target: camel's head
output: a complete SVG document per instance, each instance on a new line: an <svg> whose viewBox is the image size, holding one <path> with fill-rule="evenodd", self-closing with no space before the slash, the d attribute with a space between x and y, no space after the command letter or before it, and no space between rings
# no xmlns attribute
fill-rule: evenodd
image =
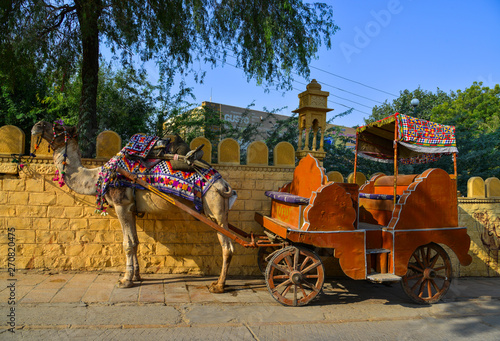
<svg viewBox="0 0 500 341"><path fill-rule="evenodd" d="M61 124L57 123L52 124L44 121L40 121L33 126L31 133L34 136L40 136L46 140L54 150L65 145L65 137L67 139L76 137L76 127L68 127Z"/></svg>

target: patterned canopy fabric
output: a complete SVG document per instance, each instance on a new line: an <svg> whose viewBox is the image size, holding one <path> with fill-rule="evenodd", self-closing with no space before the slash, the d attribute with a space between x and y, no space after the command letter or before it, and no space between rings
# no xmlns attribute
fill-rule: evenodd
<svg viewBox="0 0 500 341"><path fill-rule="evenodd" d="M359 128L357 129L358 137L358 155L363 156L376 161L392 163L394 160L394 154L393 143L395 136L395 129L398 129L398 161L403 164L411 164L432 162L437 160L444 154L448 154L457 153L455 134L455 127L428 121L397 113L384 119Z"/></svg>
<svg viewBox="0 0 500 341"><path fill-rule="evenodd" d="M416 145L427 147L456 147L455 130L455 126L450 126L415 118L407 115L399 114L398 119L400 141L404 141Z"/></svg>

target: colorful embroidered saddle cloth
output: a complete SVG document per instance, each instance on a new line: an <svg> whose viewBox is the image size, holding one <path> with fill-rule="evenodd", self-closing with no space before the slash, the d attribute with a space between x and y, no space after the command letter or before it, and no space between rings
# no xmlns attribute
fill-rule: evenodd
<svg viewBox="0 0 500 341"><path fill-rule="evenodd" d="M133 159L137 159L138 158L143 159L143 163L146 165L153 165L159 162L159 159L155 159L162 156L167 152L168 147L171 142L170 138L162 139L156 136L150 136L142 134L134 134L130 139L126 146L120 151L126 156Z"/></svg>
<svg viewBox="0 0 500 341"><path fill-rule="evenodd" d="M169 161L163 160L148 169L140 159L130 159L124 156L124 148L122 151L112 158L102 167L98 181L96 185L97 189L97 208L100 212L105 210L104 206L106 203L104 196L111 187L128 187L144 189L142 186L132 183L127 179L116 173L117 166L137 175L142 179L162 192L175 195L193 202L196 210L201 211L202 207L202 198L214 182L221 178L221 176L214 168L200 169L200 174L196 172L186 172L173 169Z"/></svg>
<svg viewBox="0 0 500 341"><path fill-rule="evenodd" d="M130 156L135 156L145 158L148 154L153 148L156 143L160 138L156 136L149 136L141 134L134 134L130 139L126 146L122 150L123 154Z"/></svg>

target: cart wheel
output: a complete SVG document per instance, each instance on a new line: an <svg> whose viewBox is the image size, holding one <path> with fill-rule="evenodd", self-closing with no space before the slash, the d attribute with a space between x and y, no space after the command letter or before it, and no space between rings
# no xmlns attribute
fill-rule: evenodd
<svg viewBox="0 0 500 341"><path fill-rule="evenodd" d="M258 260L258 265L259 269L263 275L265 275L266 269L268 262L266 259L267 257L279 249L279 247L271 246L267 246L265 247L260 247L258 250L258 256L257 254Z"/></svg>
<svg viewBox="0 0 500 341"><path fill-rule="evenodd" d="M294 247L287 247L276 252L267 265L265 277L267 286L269 291L275 300L284 305L291 306L302 306L307 304L319 294L322 288L324 281L324 268L320 258L314 252L304 248Z"/></svg>
<svg viewBox="0 0 500 341"><path fill-rule="evenodd" d="M421 304L435 303L441 299L446 294L451 282L452 268L449 256L442 247L435 243L431 243L426 245L421 246L416 249L410 258L406 275L402 277L401 284L406 294L414 301Z"/></svg>

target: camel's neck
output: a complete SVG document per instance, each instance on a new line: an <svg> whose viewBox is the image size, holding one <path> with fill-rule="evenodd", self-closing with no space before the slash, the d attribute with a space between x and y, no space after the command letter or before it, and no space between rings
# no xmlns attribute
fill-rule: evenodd
<svg viewBox="0 0 500 341"><path fill-rule="evenodd" d="M73 139L70 139L67 144L67 152L65 147L62 147L55 150L53 155L54 163L61 174L64 168L65 174L64 179L69 188L79 194L88 195L96 195L96 187L95 187L99 174L99 168L89 169L82 166L80 154L77 141ZM67 166L63 167L63 162L66 161L66 165ZM67 155L66 160L64 156L65 152Z"/></svg>

